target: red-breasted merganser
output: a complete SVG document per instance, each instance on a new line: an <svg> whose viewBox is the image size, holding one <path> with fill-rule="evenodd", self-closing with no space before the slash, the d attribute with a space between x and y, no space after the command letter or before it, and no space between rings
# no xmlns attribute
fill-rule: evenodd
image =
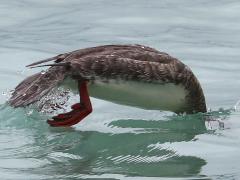
<svg viewBox="0 0 240 180"><path fill-rule="evenodd" d="M80 97L80 103L74 104L71 112L60 114L47 121L52 126L71 126L79 122L92 112L92 106L90 100L89 95L98 98L121 104L139 107L144 109L167 110L179 113L184 113L206 112L206 107L205 98L200 84L188 66L184 64L177 59L165 53L146 46L138 45L107 45L82 49L63 54L28 65L27 67L33 67L50 66L45 73L37 73L27 78L16 87L9 101L10 105L14 107L25 107L39 100L44 96L52 89L56 86L64 84L65 80L70 78L78 84L78 90ZM55 62L50 64L38 65L51 61Z"/></svg>

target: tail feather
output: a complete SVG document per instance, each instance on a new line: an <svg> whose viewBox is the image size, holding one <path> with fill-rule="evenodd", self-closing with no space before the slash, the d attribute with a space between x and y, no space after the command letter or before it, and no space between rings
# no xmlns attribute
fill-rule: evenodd
<svg viewBox="0 0 240 180"><path fill-rule="evenodd" d="M35 66L31 66L30 68L34 68L43 67L52 66L50 67L57 66L63 66L67 68L69 67L70 68L71 63L69 62L63 62L65 63L61 63L49 64L39 65Z"/></svg>
<svg viewBox="0 0 240 180"><path fill-rule="evenodd" d="M30 67L35 66L39 64L45 63L51 61L53 61L57 59L57 56L53 57L46 59L35 62L26 66L26 67Z"/></svg>
<svg viewBox="0 0 240 180"><path fill-rule="evenodd" d="M61 67L57 66L59 67L53 67L49 68L46 72L42 73L38 73L33 75L29 77L24 80L17 86L12 94L12 96L9 101L10 105L14 107L24 107L33 103L37 101L43 97L45 95L53 88L58 85L61 81L63 81L66 75L66 71L65 68Z"/></svg>
<svg viewBox="0 0 240 180"><path fill-rule="evenodd" d="M30 67L38 65L44 63L48 62L53 61L57 63L58 63L64 60L70 53L64 53L66 54L61 54L53 57L38 61L28 65L25 67Z"/></svg>

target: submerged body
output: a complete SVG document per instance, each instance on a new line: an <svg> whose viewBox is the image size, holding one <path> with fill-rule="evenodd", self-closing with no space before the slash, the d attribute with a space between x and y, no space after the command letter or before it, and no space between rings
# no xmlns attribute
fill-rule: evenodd
<svg viewBox="0 0 240 180"><path fill-rule="evenodd" d="M56 62L46 66L51 66L45 74L38 73L28 78L18 85L9 102L14 107L26 106L37 101L46 94L54 87L65 82L66 79L72 79L78 83L79 92L81 96L80 86L83 82L87 82L90 95L94 97L122 104L140 107L145 109L166 110L172 111L178 113L187 112L185 113L206 112L205 98L200 85L198 81L190 69L177 59L172 57L167 54L145 46L137 45L109 45L83 49L63 54L29 65L29 66L38 67L36 65L50 61ZM82 90L83 97L88 96L87 90Z"/></svg>

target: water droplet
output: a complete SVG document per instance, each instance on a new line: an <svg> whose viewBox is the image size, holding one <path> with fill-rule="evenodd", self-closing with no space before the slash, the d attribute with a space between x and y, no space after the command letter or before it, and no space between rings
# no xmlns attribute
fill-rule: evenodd
<svg viewBox="0 0 240 180"><path fill-rule="evenodd" d="M22 70L17 71L18 74L24 74L26 70L24 69Z"/></svg>
<svg viewBox="0 0 240 180"><path fill-rule="evenodd" d="M6 92L2 92L2 95L5 96L8 94Z"/></svg>
<svg viewBox="0 0 240 180"><path fill-rule="evenodd" d="M43 70L42 69L41 74L45 74L46 72L47 71Z"/></svg>
<svg viewBox="0 0 240 180"><path fill-rule="evenodd" d="M234 106L234 110L237 111L239 111L240 109L240 100L238 101L237 102Z"/></svg>
<svg viewBox="0 0 240 180"><path fill-rule="evenodd" d="M21 71L20 70L20 74L24 74L26 70L25 69Z"/></svg>
<svg viewBox="0 0 240 180"><path fill-rule="evenodd" d="M29 116L32 114L33 114L33 110L31 110L26 113L28 117Z"/></svg>
<svg viewBox="0 0 240 180"><path fill-rule="evenodd" d="M219 122L219 127L220 129L224 129L224 124L225 126L224 122L220 121Z"/></svg>

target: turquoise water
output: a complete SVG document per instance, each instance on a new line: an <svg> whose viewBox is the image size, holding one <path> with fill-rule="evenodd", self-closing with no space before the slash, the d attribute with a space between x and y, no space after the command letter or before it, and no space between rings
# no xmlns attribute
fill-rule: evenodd
<svg viewBox="0 0 240 180"><path fill-rule="evenodd" d="M51 0L34 1L28 0L1 0L0 11L0 103L0 179L138 179L240 179L239 161L240 157L240 115L238 102L240 98L239 88L240 82L240 50L240 26L238 21L240 17L240 4L237 0L223 1L209 1L205 0L193 1L187 0L177 1L145 1L141 0L123 1L113 1L101 0L97 1L77 0ZM203 87L211 117L215 121L205 122L206 115L196 114L197 115L177 116L170 112L148 111L132 107L122 106L92 98L94 112L82 122L71 128L53 128L48 126L45 121L53 114L38 112L31 107L24 109L14 109L5 104L10 92L23 78L39 70L31 70L24 68L26 64L64 52L86 47L114 43L135 43L148 45L179 58L193 70ZM69 107L77 96L72 95L67 105Z"/></svg>

